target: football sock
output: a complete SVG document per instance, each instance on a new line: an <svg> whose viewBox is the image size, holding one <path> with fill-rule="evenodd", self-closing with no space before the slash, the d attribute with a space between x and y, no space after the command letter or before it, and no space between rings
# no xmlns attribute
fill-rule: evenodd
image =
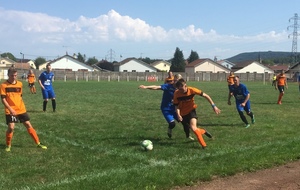
<svg viewBox="0 0 300 190"><path fill-rule="evenodd" d="M47 103L47 101L43 101L43 111L46 111Z"/></svg>
<svg viewBox="0 0 300 190"><path fill-rule="evenodd" d="M283 93L280 93L278 98L278 102L281 102L283 95Z"/></svg>
<svg viewBox="0 0 300 190"><path fill-rule="evenodd" d="M56 109L56 103L55 99L52 99L52 106L54 112ZM175 122L173 123L175 124ZM175 127L175 125L173 126Z"/></svg>
<svg viewBox="0 0 300 190"><path fill-rule="evenodd" d="M11 146L11 142L13 137L13 132L8 133L10 132L6 132L6 144L7 146Z"/></svg>
<svg viewBox="0 0 300 190"><path fill-rule="evenodd" d="M194 131L193 131L197 137L198 141L202 147L206 147L206 144L202 136L203 133L204 135L205 131L205 130L198 128Z"/></svg>
<svg viewBox="0 0 300 190"><path fill-rule="evenodd" d="M27 128L27 130L30 135L34 140L37 145L39 143L39 139L34 128L30 127L31 128Z"/></svg>
<svg viewBox="0 0 300 190"><path fill-rule="evenodd" d="M243 112L241 111L237 112L239 113L240 117L245 124L248 124L248 122Z"/></svg>
<svg viewBox="0 0 300 190"><path fill-rule="evenodd" d="M190 135L190 128L189 124L183 124L183 128L186 135L186 137L187 139Z"/></svg>
<svg viewBox="0 0 300 190"><path fill-rule="evenodd" d="M249 115L251 118L252 120L253 116L253 112L250 112L246 114Z"/></svg>

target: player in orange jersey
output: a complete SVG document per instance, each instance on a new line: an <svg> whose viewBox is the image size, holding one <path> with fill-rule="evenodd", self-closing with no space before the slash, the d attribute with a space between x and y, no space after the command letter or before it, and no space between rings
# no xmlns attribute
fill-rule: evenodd
<svg viewBox="0 0 300 190"><path fill-rule="evenodd" d="M285 86L288 90L287 80L286 77L284 73L284 70L282 70L280 74L277 75L276 80L276 86L275 88L279 90L279 94L277 104L282 104L282 98L284 94L284 88Z"/></svg>
<svg viewBox="0 0 300 190"><path fill-rule="evenodd" d="M172 71L170 71L168 72L168 76L165 80L164 83L173 83L174 81L174 77Z"/></svg>
<svg viewBox="0 0 300 190"><path fill-rule="evenodd" d="M36 80L36 78L32 70L29 70L27 77L28 81L28 86L29 84L30 91L32 94L36 94L36 91L35 84L34 84Z"/></svg>
<svg viewBox="0 0 300 190"><path fill-rule="evenodd" d="M230 88L233 84L234 86L234 78L235 76L233 72L234 71L230 71L230 73L227 78L228 88L230 92Z"/></svg>
<svg viewBox="0 0 300 190"><path fill-rule="evenodd" d="M26 111L25 105L22 98L22 82L18 81L17 78L17 71L15 68L11 67L8 71L8 80L2 83L0 88L1 98L3 104L5 108L6 122L8 126L6 133L6 149L4 149L8 152L11 151L11 143L12 141L14 128L16 123L19 121L27 128L27 131L33 139L37 145L37 147L44 149L47 149L47 147L41 144L39 140L39 138L35 130L32 126L29 120L30 120L29 116Z"/></svg>
<svg viewBox="0 0 300 190"><path fill-rule="evenodd" d="M213 111L217 114L218 114L222 111L218 108L217 108L210 96L206 94L199 89L192 87L187 87L186 83L184 79L179 79L176 83L177 90L175 91L173 101L178 118L178 120L182 122L183 125L190 125L190 127L197 137L199 142L202 147L202 148L206 148L206 144L202 136L204 134L210 138L212 138L212 135L204 129L198 128L197 126L197 122L198 116L197 118L196 110L197 106L194 101L194 96L197 95L204 97L211 104Z"/></svg>

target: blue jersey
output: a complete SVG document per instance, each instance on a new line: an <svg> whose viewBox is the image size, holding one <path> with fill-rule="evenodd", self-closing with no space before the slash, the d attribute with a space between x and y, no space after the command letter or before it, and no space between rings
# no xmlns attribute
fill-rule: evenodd
<svg viewBox="0 0 300 190"><path fill-rule="evenodd" d="M164 92L163 91L163 95L161 103L161 110L175 110L175 108L172 102L173 100L174 93L176 89L173 85L174 84L169 84L165 83L167 84L163 84L162 83L161 88Z"/></svg>
<svg viewBox="0 0 300 190"><path fill-rule="evenodd" d="M247 88L244 84L239 84L239 86L237 87L234 85L233 84L230 88L230 92L232 92L236 100L237 105L239 102L239 104L244 102L245 99L249 93L248 89Z"/></svg>
<svg viewBox="0 0 300 190"><path fill-rule="evenodd" d="M47 73L49 72L45 71L44 72L40 74L39 79L44 87L46 91L47 90L51 90L53 89L52 86L52 81L54 77L54 74L51 72Z"/></svg>

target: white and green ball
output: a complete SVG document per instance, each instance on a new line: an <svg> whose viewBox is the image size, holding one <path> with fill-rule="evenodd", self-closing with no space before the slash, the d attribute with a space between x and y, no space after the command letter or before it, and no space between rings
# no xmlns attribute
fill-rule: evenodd
<svg viewBox="0 0 300 190"><path fill-rule="evenodd" d="M141 145L142 150L149 151L153 149L153 143L149 140L143 140L140 145Z"/></svg>

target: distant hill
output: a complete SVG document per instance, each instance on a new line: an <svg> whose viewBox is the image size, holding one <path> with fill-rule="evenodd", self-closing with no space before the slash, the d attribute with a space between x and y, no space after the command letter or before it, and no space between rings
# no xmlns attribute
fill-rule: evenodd
<svg viewBox="0 0 300 190"><path fill-rule="evenodd" d="M291 63L292 61L292 53L290 52L278 52L269 51L265 52L252 52L242 53L235 56L231 57L225 60L231 61L229 62L236 63L246 61L255 60L259 61L260 59L263 60L272 60L276 63L286 63L284 64ZM298 56L300 55L298 52Z"/></svg>

